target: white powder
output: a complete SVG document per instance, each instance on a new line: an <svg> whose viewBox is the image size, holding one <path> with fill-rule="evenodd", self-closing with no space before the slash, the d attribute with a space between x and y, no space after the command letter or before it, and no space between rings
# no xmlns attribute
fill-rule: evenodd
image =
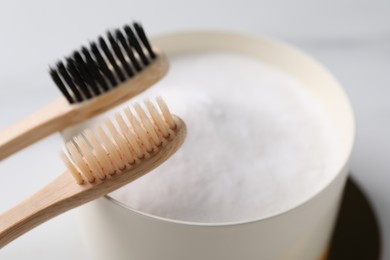
<svg viewBox="0 0 390 260"><path fill-rule="evenodd" d="M324 183L334 176L339 165L337 134L328 115L317 98L306 89L303 85L286 74L258 60L227 53L200 53L171 58L171 70L166 78L142 96L163 95L172 112L183 118L188 127L188 137L182 148L168 161L157 169L129 185L111 194L114 198L138 210L163 217L185 221L204 222L228 222L258 219L282 212L302 202L323 187Z"/></svg>

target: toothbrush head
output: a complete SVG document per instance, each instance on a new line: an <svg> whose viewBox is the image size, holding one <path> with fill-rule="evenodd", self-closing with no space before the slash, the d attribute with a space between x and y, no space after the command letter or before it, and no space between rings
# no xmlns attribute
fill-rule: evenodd
<svg viewBox="0 0 390 260"><path fill-rule="evenodd" d="M129 171L146 161L151 161L151 158L164 151L169 146L174 142L180 142L180 146L184 139L186 131L184 123L177 117L171 114L166 104L160 96L156 100L157 106L149 100L145 101L143 108L140 104L136 103L131 108L127 107L114 115L114 119L107 119L102 123L90 129L85 130L70 141L66 143L66 147L62 153L62 158L68 169L75 179L80 184L101 182L108 178L112 178L116 175Z"/></svg>
<svg viewBox="0 0 390 260"><path fill-rule="evenodd" d="M123 83L135 77L153 64L160 56L151 45L149 40L146 35L142 26L138 23L134 22L131 26L127 25L120 29L108 31L106 37L101 36L95 41L90 43L89 47L84 46L79 50L74 51L71 55L60 61L53 67L49 69L50 76L63 95L70 104L79 103L86 101L99 96L117 87Z"/></svg>

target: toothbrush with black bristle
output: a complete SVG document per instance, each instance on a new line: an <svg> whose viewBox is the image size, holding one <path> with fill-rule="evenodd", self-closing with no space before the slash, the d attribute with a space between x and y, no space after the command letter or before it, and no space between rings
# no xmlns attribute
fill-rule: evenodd
<svg viewBox="0 0 390 260"><path fill-rule="evenodd" d="M63 95L64 96L21 121L5 129L0 132L0 161L33 143L49 135L102 113L124 102L145 90L161 79L168 71L169 65L165 55L159 50L152 46L142 26L135 22L131 25L127 25L120 29L109 31L106 37L100 36L95 42L91 42L88 47L83 46L80 50L76 50L72 54L49 69L50 76Z"/></svg>

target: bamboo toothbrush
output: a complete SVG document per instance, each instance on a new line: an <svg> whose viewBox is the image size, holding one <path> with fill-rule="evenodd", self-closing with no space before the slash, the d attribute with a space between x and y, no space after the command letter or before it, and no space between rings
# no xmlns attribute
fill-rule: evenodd
<svg viewBox="0 0 390 260"><path fill-rule="evenodd" d="M0 132L0 160L53 133L102 113L118 105L145 90L163 77L168 71L168 63L164 54L151 46L141 25L137 23L133 23L132 27L127 25L120 29L107 33L107 40L100 36L97 42L92 42L89 48L82 47L80 51L76 51L64 61L60 61L55 67L50 69L50 74L53 80L64 96L32 115Z"/></svg>
<svg viewBox="0 0 390 260"><path fill-rule="evenodd" d="M42 223L62 213L106 194L144 175L168 159L182 144L186 135L186 127L183 121L177 117L171 115L168 108L160 97L156 99L161 113L151 101L146 101L145 105L150 115L138 104L133 105L136 115L129 108L125 108L122 114L117 112L114 120L107 120L93 129L88 129L66 144L66 148L62 155L64 161L67 166L68 170L43 189L18 205L0 216L0 248Z"/></svg>

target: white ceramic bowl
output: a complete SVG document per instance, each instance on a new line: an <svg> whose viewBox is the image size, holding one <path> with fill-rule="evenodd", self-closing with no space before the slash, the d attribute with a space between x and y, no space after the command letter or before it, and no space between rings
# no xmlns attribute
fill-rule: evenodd
<svg viewBox="0 0 390 260"><path fill-rule="evenodd" d="M297 260L306 260L320 259L324 254L328 245L348 171L348 166L355 135L355 126L353 113L349 102L338 82L322 66L302 52L283 43L271 39L247 35L219 32L184 32L161 36L154 39L154 43L166 52L168 56L203 51L226 51L254 57L283 70L303 83L321 100L334 121L341 139L341 148L342 164L329 182L324 184L321 190L298 205L277 215L253 221L224 224L207 224L176 221L146 214L132 209L107 196L87 204L81 208L86 241L93 255L93 259L106 260L254 260L292 259ZM65 140L77 132L78 127L66 130L63 134Z"/></svg>

